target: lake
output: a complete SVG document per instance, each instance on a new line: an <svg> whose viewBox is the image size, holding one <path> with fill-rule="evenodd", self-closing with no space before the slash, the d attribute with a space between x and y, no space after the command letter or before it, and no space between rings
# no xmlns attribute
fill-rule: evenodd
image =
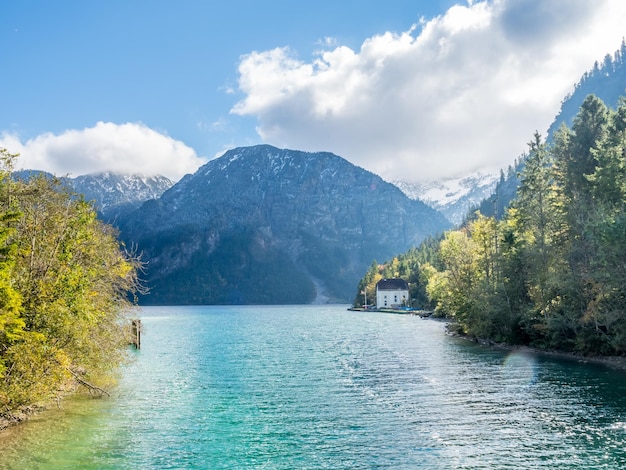
<svg viewBox="0 0 626 470"><path fill-rule="evenodd" d="M626 468L626 374L602 366L487 348L464 340L446 336L443 323L408 315L347 311L347 306L213 306L209 307L151 307L140 310L143 323L142 350L131 352L132 361L125 367L118 387L108 399L73 399L27 423L0 434L0 468L17 469L94 468L189 469L252 468L283 469L363 469Z"/></svg>

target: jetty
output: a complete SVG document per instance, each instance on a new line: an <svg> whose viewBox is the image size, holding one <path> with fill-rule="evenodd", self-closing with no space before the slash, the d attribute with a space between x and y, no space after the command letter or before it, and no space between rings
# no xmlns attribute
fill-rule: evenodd
<svg viewBox="0 0 626 470"><path fill-rule="evenodd" d="M399 314L414 315L419 316L423 318L430 317L434 312L431 310L416 309L408 307L388 308L381 308L371 307L350 307L346 310L358 312L375 312L386 313Z"/></svg>

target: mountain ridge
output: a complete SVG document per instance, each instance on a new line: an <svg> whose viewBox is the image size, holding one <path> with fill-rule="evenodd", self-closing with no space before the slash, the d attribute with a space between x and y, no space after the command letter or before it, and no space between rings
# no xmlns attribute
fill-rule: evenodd
<svg viewBox="0 0 626 470"><path fill-rule="evenodd" d="M93 202L95 208L105 221L115 221L136 209L147 200L155 199L159 197L175 183L162 175L148 176L136 174L127 174L108 171L82 175L69 179L72 188L78 193L83 194L86 200Z"/></svg>
<svg viewBox="0 0 626 470"><path fill-rule="evenodd" d="M306 152L259 145L233 149L206 164L164 192L159 199L147 201L120 225L123 238L137 243L149 260L148 281L154 288L152 297L143 298L143 302L274 303L309 303L324 296L334 301L351 301L353 288L374 258L382 259L417 244L426 237L449 227L444 217L421 202L409 200L396 186L330 152ZM194 291L187 300L175 292L186 272L195 279ZM250 275L262 286L255 292L243 292L236 282L251 282ZM280 281L266 280L259 269L274 273L290 272L291 280L282 276ZM286 294L291 289L303 292Z"/></svg>

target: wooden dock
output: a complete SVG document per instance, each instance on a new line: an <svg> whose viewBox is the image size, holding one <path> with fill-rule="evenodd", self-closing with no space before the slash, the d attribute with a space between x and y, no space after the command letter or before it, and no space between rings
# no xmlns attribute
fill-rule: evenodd
<svg viewBox="0 0 626 470"><path fill-rule="evenodd" d="M140 349L141 345L141 335L142 327L140 319L133 319L131 322L131 345L135 347L136 349Z"/></svg>
<svg viewBox="0 0 626 470"><path fill-rule="evenodd" d="M434 312L430 310L415 309L409 308L377 308L352 307L348 308L349 311L368 312L377 312L386 313L401 314L416 315L424 318L431 316Z"/></svg>

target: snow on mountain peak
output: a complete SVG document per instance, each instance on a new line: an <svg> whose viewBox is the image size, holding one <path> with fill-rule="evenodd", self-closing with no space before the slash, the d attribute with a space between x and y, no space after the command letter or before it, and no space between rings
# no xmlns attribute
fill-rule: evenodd
<svg viewBox="0 0 626 470"><path fill-rule="evenodd" d="M457 224L461 223L469 211L492 193L498 180L498 175L481 172L477 172L471 175L460 178L451 178L419 183L410 183L402 181L392 182L410 198L420 200L445 215L452 223Z"/></svg>

